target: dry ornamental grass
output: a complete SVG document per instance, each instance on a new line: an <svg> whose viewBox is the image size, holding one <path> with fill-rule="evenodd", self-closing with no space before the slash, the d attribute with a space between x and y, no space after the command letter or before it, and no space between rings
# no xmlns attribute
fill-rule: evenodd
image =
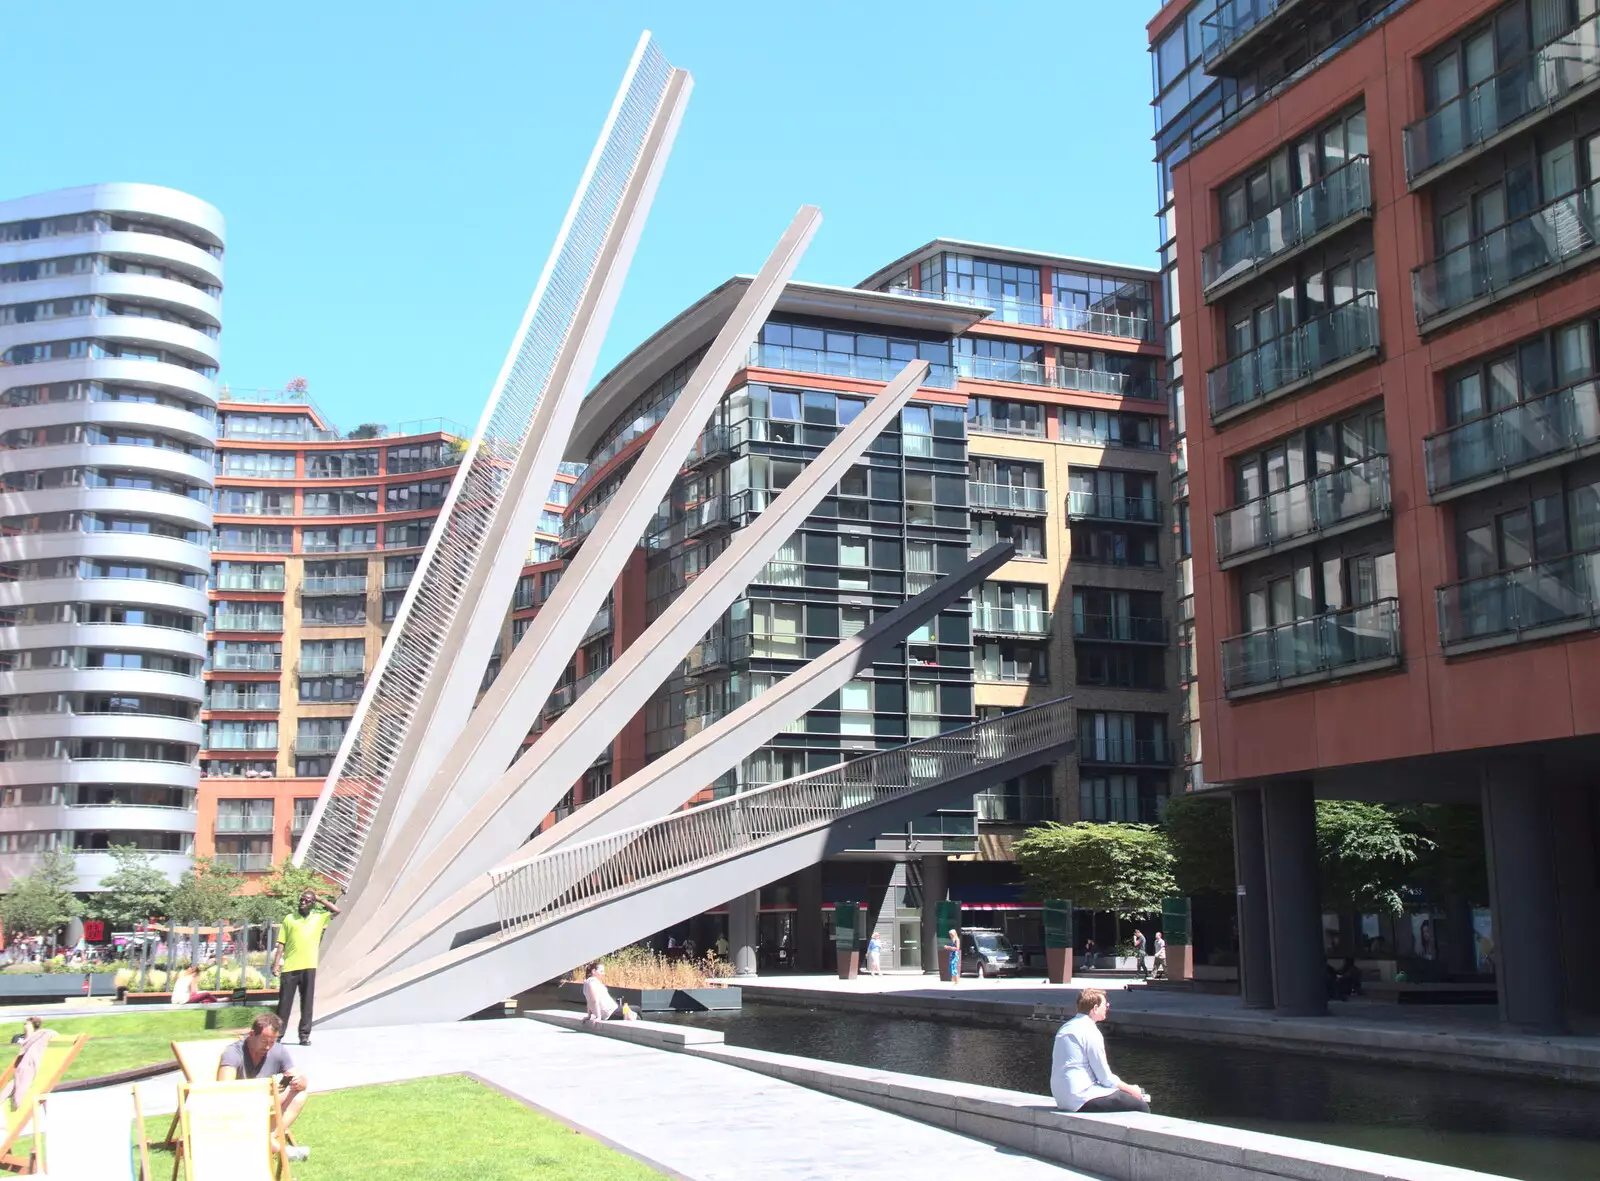
<svg viewBox="0 0 1600 1181"><path fill-rule="evenodd" d="M683 957L672 958L643 946L634 945L600 958L605 967L604 980L609 987L636 989L690 989L706 987L711 981L733 977L732 965L711 953L694 960ZM573 968L570 979L579 983L585 978L587 964Z"/></svg>

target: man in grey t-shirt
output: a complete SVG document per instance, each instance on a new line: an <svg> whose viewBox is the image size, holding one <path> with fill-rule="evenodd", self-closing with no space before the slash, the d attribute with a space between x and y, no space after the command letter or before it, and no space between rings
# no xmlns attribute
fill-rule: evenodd
<svg viewBox="0 0 1600 1181"><path fill-rule="evenodd" d="M275 1013L263 1013L256 1017L247 1036L227 1047L221 1057L217 1074L218 1081L280 1077L281 1110L279 1123L280 1131L287 1133L304 1105L307 1094L306 1076L294 1070L287 1048L277 1041L283 1025ZM290 1160L305 1160L309 1150L302 1146L288 1146L287 1153Z"/></svg>

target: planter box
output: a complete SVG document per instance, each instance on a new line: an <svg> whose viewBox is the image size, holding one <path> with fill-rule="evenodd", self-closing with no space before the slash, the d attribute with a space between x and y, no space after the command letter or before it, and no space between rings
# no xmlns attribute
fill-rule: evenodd
<svg viewBox="0 0 1600 1181"><path fill-rule="evenodd" d="M92 996L115 996L115 973L65 973L0 973L0 1001L11 1002L36 1001L60 1001ZM85 980L89 981L89 989L84 988Z"/></svg>
<svg viewBox="0 0 1600 1181"><path fill-rule="evenodd" d="M714 1010L738 1010L742 1008L741 989L737 986L688 989L634 989L607 986L611 996L620 1003L625 1002L636 1012L698 1012ZM562 1001L581 1007L585 1005L581 984L565 981L558 986L558 995Z"/></svg>

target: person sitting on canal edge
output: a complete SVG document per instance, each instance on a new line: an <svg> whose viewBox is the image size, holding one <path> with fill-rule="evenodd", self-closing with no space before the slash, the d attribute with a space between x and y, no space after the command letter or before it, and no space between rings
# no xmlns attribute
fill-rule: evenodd
<svg viewBox="0 0 1600 1181"><path fill-rule="evenodd" d="M600 960L589 963L583 988L586 1012L585 1023L589 1024L607 1021L619 1015L619 1005L611 995L604 982L604 965Z"/></svg>
<svg viewBox="0 0 1600 1181"><path fill-rule="evenodd" d="M299 1039L302 1046L309 1046L313 1019L315 983L322 935L330 919L340 913L339 908L308 888L300 895L297 911L283 918L274 955L273 972L279 979L278 1019L283 1027L287 1027L297 989L300 995Z"/></svg>
<svg viewBox="0 0 1600 1181"><path fill-rule="evenodd" d="M1137 1085L1125 1083L1110 1070L1099 1025L1109 1013L1109 1002L1104 990L1087 987L1078 994L1076 1015L1060 1027L1053 1043L1050 1085L1057 1108L1070 1112L1099 1113L1134 1111L1150 1112L1148 1097Z"/></svg>
<svg viewBox="0 0 1600 1181"><path fill-rule="evenodd" d="M279 1131L286 1135L304 1106L307 1096L307 1077L293 1069L293 1062L285 1046L278 1041L282 1026L280 1019L272 1013L262 1013L255 1018L247 1035L224 1050L217 1070L217 1081L223 1082L241 1079L278 1078L280 1087L280 1108ZM306 1147L290 1145L286 1150L288 1159L296 1161L307 1159L309 1151Z"/></svg>

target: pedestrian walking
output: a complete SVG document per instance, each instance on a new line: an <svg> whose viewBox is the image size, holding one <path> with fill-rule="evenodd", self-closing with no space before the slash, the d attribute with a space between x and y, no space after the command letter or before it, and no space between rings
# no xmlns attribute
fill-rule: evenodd
<svg viewBox="0 0 1600 1181"><path fill-rule="evenodd" d="M322 936L327 924L341 912L332 902L321 899L314 890L308 889L301 893L296 911L283 919L274 955L273 972L279 979L279 995L277 1017L286 1030L297 991L300 998L299 1036L301 1045L309 1046L313 1018L315 983Z"/></svg>
<svg viewBox="0 0 1600 1181"><path fill-rule="evenodd" d="M877 976L882 976L881 963L881 943L875 930L870 936L867 947L867 966L869 974Z"/></svg>
<svg viewBox="0 0 1600 1181"><path fill-rule="evenodd" d="M1135 967L1139 976L1148 977L1148 968L1146 958L1146 941L1142 931L1136 928L1133 937L1133 946L1136 963Z"/></svg>
<svg viewBox="0 0 1600 1181"><path fill-rule="evenodd" d="M948 943L944 945L943 950L948 958L948 963L952 984L959 985L961 973L961 953L959 935L957 929L951 929L948 933Z"/></svg>
<svg viewBox="0 0 1600 1181"><path fill-rule="evenodd" d="M1153 950L1154 968L1153 979L1167 979L1167 948L1162 932L1158 930L1154 933Z"/></svg>

